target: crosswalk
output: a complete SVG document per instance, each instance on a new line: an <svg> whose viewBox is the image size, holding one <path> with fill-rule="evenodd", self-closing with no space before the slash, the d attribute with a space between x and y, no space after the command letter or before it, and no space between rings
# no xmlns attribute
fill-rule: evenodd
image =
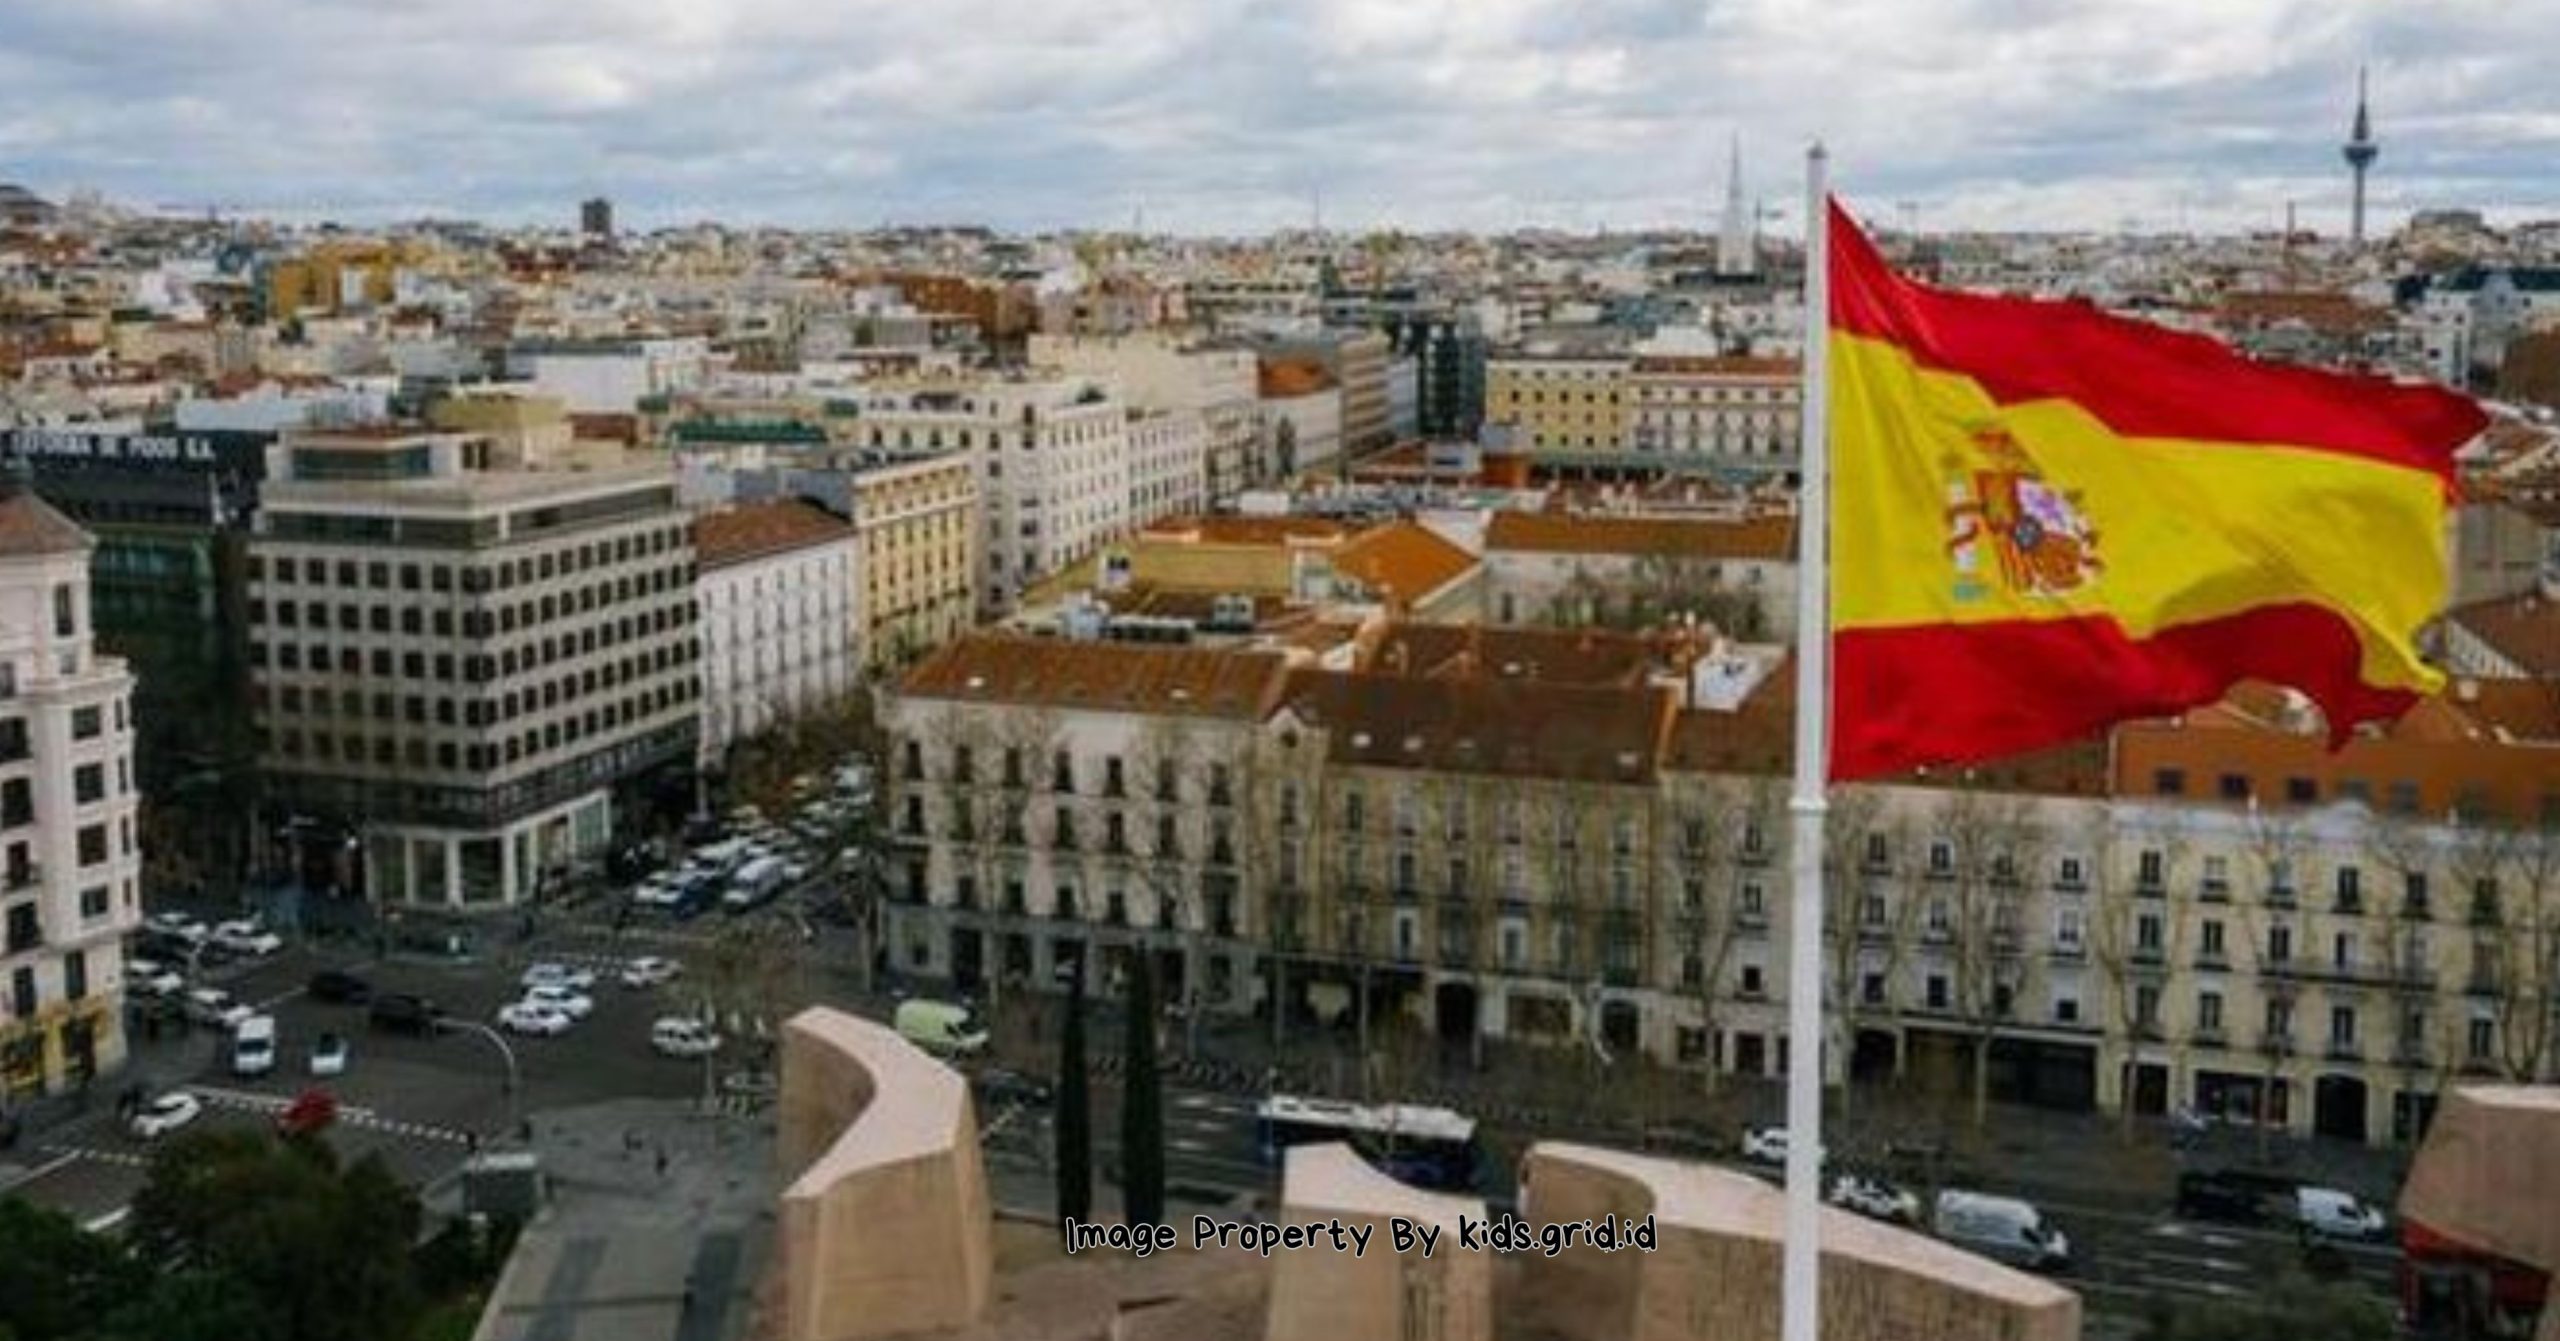
<svg viewBox="0 0 2560 1341"><path fill-rule="evenodd" d="M386 1118L371 1108L344 1105L336 1110L336 1123L397 1136L468 1146L477 1142L476 1134L464 1128ZM257 1092L196 1085L190 1090L210 1107L252 1113L271 1118L285 1111L293 1101L281 1096Z"/></svg>

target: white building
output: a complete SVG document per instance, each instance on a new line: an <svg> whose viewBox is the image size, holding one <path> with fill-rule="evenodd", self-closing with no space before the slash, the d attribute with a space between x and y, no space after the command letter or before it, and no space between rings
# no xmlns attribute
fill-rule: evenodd
<svg viewBox="0 0 2560 1341"><path fill-rule="evenodd" d="M643 398L687 393L701 388L709 373L710 355L707 343L699 338L541 342L521 345L510 351L510 370L543 394L559 397L573 414L631 413Z"/></svg>
<svg viewBox="0 0 2560 1341"><path fill-rule="evenodd" d="M1195 409L1153 412L1131 412L1127 427L1130 456L1131 494L1130 523L1140 527L1164 517L1198 514L1208 503L1208 428L1202 416Z"/></svg>
<svg viewBox="0 0 2560 1341"><path fill-rule="evenodd" d="M0 966L8 991L0 1021L0 1080L8 1098L65 1088L123 1061L121 937L139 922L137 850L129 702L134 681L123 659L95 655L88 594L91 538L15 479L0 480L0 707L0 900Z"/></svg>
<svg viewBox="0 0 2560 1341"><path fill-rule="evenodd" d="M1144 331L1112 336L1063 336L1043 334L1030 337L1030 363L1109 380L1132 409L1154 411L1196 411L1204 422L1207 498L1226 499L1262 477L1264 428L1257 404L1258 358L1249 348L1192 344L1169 332Z"/></svg>
<svg viewBox="0 0 2560 1341"><path fill-rule="evenodd" d="M379 901L489 909L531 898L545 879L606 847L612 835L612 786L662 764L693 758L698 746L692 535L667 466L596 459L573 470L487 470L485 437L394 426L290 435L273 448L246 567L248 660L262 768L278 803L360 825L369 894Z"/></svg>
<svg viewBox="0 0 2560 1341"><path fill-rule="evenodd" d="M1131 528L1131 460L1126 410L1104 383L1082 376L990 375L970 380L917 383L875 389L858 398L854 443L905 452L956 449L969 453L978 464L982 486L988 580L981 594L993 612L1008 609L1024 586L1084 558Z"/></svg>
<svg viewBox="0 0 2560 1341"><path fill-rule="evenodd" d="M852 525L801 499L743 504L698 516L694 522L695 584L703 638L701 750L705 763L720 759L733 744L782 721L838 700L853 690L864 655L858 644L862 549Z"/></svg>

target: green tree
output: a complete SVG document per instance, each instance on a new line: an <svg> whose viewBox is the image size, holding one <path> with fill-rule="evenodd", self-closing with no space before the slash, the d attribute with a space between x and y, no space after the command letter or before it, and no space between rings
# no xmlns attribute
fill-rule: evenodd
<svg viewBox="0 0 2560 1341"><path fill-rule="evenodd" d="M1054 1128L1057 1214L1062 1218L1089 1219L1092 1201L1090 1100L1085 1041L1085 971L1082 957L1074 960L1062 1034Z"/></svg>
<svg viewBox="0 0 2560 1341"><path fill-rule="evenodd" d="M1152 954L1141 953L1133 957L1129 996L1126 1005L1122 1122L1123 1203L1127 1222L1135 1225L1160 1223L1164 1210L1164 1142L1160 1067L1156 1056L1157 1015Z"/></svg>
<svg viewBox="0 0 2560 1341"><path fill-rule="evenodd" d="M80 1336L148 1280L109 1239L88 1233L62 1214L11 1197L0 1201L0 1335L19 1341L42 1341Z"/></svg>
<svg viewBox="0 0 2560 1341"><path fill-rule="evenodd" d="M290 1341L369 1341L405 1335L422 1307L411 1251L421 1219L417 1201L374 1156L341 1168L329 1146L317 1141L279 1142L263 1132L195 1133L164 1146L152 1163L148 1182L134 1200L128 1238L136 1261L157 1276L196 1270L240 1286L253 1304L257 1322L234 1333ZM209 1299L230 1298L217 1281L206 1283Z"/></svg>

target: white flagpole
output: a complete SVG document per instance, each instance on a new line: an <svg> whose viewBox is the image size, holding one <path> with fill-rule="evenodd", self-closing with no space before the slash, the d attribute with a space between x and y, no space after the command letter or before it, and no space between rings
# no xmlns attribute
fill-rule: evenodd
<svg viewBox="0 0 2560 1341"><path fill-rule="evenodd" d="M1822 973L1824 834L1829 725L1828 622L1828 243L1827 152L1818 141L1808 152L1800 465L1802 482L1798 500L1797 677L1793 786L1790 805L1792 889L1788 1022L1786 1206L1783 1249L1782 1341L1819 1341L1819 1236L1824 996Z"/></svg>

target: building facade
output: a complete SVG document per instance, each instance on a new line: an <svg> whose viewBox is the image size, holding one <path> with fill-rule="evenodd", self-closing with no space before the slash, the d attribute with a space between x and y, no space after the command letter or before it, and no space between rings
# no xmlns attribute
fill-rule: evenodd
<svg viewBox="0 0 2560 1341"><path fill-rule="evenodd" d="M1617 453L1627 443L1626 397L1631 359L1615 355L1572 356L1507 353L1494 356L1487 365L1484 422L1511 428L1514 448L1550 458Z"/></svg>
<svg viewBox="0 0 2560 1341"><path fill-rule="evenodd" d="M0 691L0 884L0 973L7 983L6 1016L0 1018L0 1087L9 1099L68 1088L120 1066L128 1048L122 1025L123 935L139 924L139 856L130 703L134 680L123 659L98 655L89 616L91 539L14 476L0 481Z"/></svg>
<svg viewBox="0 0 2560 1341"><path fill-rule="evenodd" d="M578 471L475 470L475 438L397 426L290 435L272 451L265 500L247 561L250 690L262 764L277 802L359 824L370 895L381 902L484 909L517 904L612 837L614 784L697 753L700 656L691 529L663 465L602 466Z"/></svg>
<svg viewBox="0 0 2560 1341"><path fill-rule="evenodd" d="M859 604L864 588L861 539L851 525L806 501L790 499L738 505L695 517L696 597L702 639L701 757L706 764L721 760L734 744L794 717L836 702L854 690L861 664Z"/></svg>
<svg viewBox="0 0 2560 1341"><path fill-rule="evenodd" d="M979 589L984 578L982 500L977 463L965 452L950 451L939 454L864 454L839 461L850 473L850 510L861 550L860 643L866 669L873 674L903 668L971 626L983 602Z"/></svg>
<svg viewBox="0 0 2560 1341"><path fill-rule="evenodd" d="M1670 470L1707 470L1741 476L1792 476L1800 444L1801 391L1798 365L1792 360L1645 354L1634 359L1626 378L1626 451Z"/></svg>

